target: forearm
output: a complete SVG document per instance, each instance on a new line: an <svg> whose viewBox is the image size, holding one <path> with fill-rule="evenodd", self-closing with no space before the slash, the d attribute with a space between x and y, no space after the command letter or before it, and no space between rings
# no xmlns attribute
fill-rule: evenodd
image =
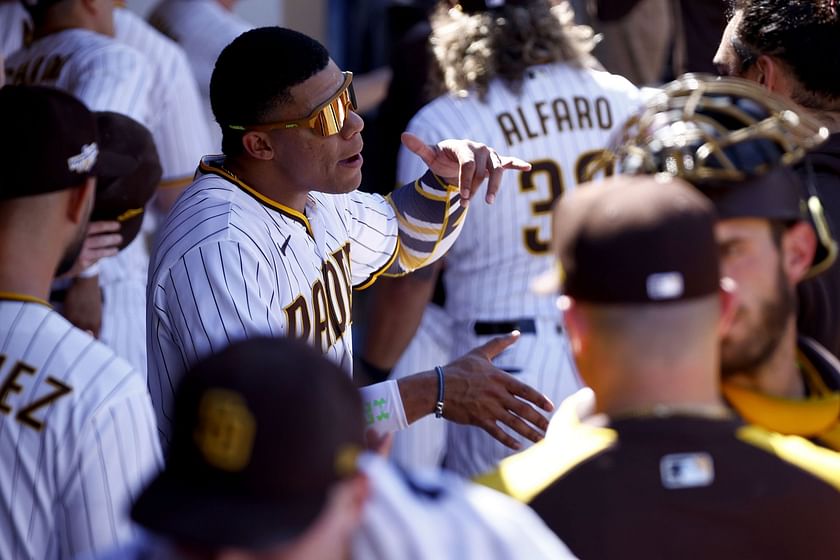
<svg viewBox="0 0 840 560"><path fill-rule="evenodd" d="M466 208L460 205L460 197L457 187L447 185L430 171L420 179L397 189L388 197L398 220L398 232L400 245L397 256L392 265L385 272L384 276L398 276L425 266L435 261L445 254L460 234L466 214Z"/></svg>
<svg viewBox="0 0 840 560"><path fill-rule="evenodd" d="M392 369L415 334L422 318L424 310L431 298L440 267L439 261L406 276L395 278L383 278L377 283L368 321L368 326L361 357L369 364L379 369L386 370Z"/></svg>

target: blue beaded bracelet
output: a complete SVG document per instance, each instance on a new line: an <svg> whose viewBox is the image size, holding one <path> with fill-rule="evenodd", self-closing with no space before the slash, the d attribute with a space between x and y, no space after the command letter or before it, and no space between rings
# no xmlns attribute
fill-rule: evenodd
<svg viewBox="0 0 840 560"><path fill-rule="evenodd" d="M438 376L439 384L438 399L435 408L435 418L443 418L444 402L444 372L442 366L436 366L435 370Z"/></svg>

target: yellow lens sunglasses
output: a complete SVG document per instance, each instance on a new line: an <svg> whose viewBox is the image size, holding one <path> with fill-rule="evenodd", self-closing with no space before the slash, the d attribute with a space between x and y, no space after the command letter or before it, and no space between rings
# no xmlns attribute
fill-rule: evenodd
<svg viewBox="0 0 840 560"><path fill-rule="evenodd" d="M312 111L308 116L301 119L289 121L281 121L247 126L233 125L228 125L229 129L247 131L245 130L268 131L279 129L304 128L312 129L315 133L325 137L337 134L342 128L350 110L356 110L357 106L354 90L352 84L353 73L348 71L343 73L344 79L342 86L332 97Z"/></svg>

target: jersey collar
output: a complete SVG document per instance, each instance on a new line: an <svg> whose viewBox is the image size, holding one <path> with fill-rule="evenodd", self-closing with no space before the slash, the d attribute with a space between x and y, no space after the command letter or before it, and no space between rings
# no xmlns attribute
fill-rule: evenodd
<svg viewBox="0 0 840 560"><path fill-rule="evenodd" d="M223 165L224 160L222 156L206 156L200 160L199 170L205 174L213 174L223 178L232 183L264 205L267 206L300 223L304 226L311 237L315 237L310 223L307 217L303 214L264 195L245 183Z"/></svg>

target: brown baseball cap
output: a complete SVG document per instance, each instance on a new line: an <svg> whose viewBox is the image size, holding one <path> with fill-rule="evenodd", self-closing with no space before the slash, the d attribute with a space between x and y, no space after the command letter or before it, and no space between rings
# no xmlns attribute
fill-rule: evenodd
<svg viewBox="0 0 840 560"><path fill-rule="evenodd" d="M264 338L236 343L195 365L184 378L175 395L174 431L164 469L141 494L131 511L134 519L146 528L176 542L209 549L230 547L256 550L294 540L310 526L325 506L328 492L336 482L356 472L356 457L364 445L364 420L360 395L345 372L303 342L287 338Z"/></svg>
<svg viewBox="0 0 840 560"><path fill-rule="evenodd" d="M0 161L5 171L0 187L0 200L40 195L83 185L88 177L101 174L120 176L128 171L127 162L102 156L95 118L82 102L65 92L50 87L9 85L0 89Z"/></svg>
<svg viewBox="0 0 840 560"><path fill-rule="evenodd" d="M714 235L715 211L708 199L682 180L665 176L630 177L624 176L581 187L559 202L554 213L554 241L562 271L562 292L573 299L600 304L628 304L663 303L693 299L716 293L720 285L719 254Z"/></svg>
<svg viewBox="0 0 840 560"><path fill-rule="evenodd" d="M99 139L100 157L103 161L111 161L119 164L107 166L97 174L96 195L91 220L114 220L121 224L120 233L123 239L120 249L129 244L140 230L145 206L154 194L162 176L162 170L152 135L143 125L127 116L112 112L96 112L95 116ZM119 174L110 170L119 168Z"/></svg>

